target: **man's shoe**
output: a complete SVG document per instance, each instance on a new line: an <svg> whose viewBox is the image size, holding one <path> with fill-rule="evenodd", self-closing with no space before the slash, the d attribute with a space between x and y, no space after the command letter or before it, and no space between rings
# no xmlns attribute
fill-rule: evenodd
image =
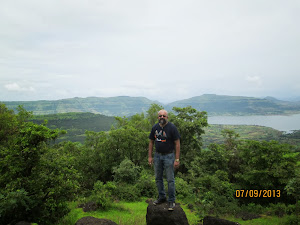
<svg viewBox="0 0 300 225"><path fill-rule="evenodd" d="M153 204L156 205L166 202L166 199L158 199L154 201Z"/></svg>
<svg viewBox="0 0 300 225"><path fill-rule="evenodd" d="M169 202L168 206L168 210L171 211L173 211L175 207L175 202Z"/></svg>

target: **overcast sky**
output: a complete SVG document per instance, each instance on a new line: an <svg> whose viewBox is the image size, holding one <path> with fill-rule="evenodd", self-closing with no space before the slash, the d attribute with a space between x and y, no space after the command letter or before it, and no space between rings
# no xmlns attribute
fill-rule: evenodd
<svg viewBox="0 0 300 225"><path fill-rule="evenodd" d="M270 96L281 98L300 96L300 0L141 0L5 0L1 0L0 5L0 101L23 100L52 100L76 97L141 96L164 103L205 94L215 94L259 97Z"/></svg>

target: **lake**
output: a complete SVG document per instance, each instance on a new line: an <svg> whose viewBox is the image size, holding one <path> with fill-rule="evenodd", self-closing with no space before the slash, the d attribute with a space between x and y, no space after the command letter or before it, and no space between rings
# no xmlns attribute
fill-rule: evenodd
<svg viewBox="0 0 300 225"><path fill-rule="evenodd" d="M215 124L236 125L257 125L269 127L273 128L280 131L284 131L288 133L293 131L294 130L300 130L300 114L295 114L293 115L283 115L261 116L216 116L208 117L208 123L211 124Z"/></svg>

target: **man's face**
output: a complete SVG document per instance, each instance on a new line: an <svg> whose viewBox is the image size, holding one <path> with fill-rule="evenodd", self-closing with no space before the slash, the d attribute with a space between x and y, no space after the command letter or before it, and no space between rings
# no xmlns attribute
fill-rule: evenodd
<svg viewBox="0 0 300 225"><path fill-rule="evenodd" d="M166 124L168 120L168 116L166 111L160 111L158 114L158 120L161 125L165 125Z"/></svg>

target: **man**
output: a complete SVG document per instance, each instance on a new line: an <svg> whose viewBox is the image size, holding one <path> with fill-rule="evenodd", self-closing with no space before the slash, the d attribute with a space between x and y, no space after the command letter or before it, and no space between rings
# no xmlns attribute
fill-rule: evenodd
<svg viewBox="0 0 300 225"><path fill-rule="evenodd" d="M180 136L176 126L168 121L168 112L163 109L158 112L158 123L153 126L149 136L150 141L149 142L148 162L151 167L154 162L155 178L158 191L158 199L153 202L154 205L160 204L167 201L166 196L163 180L163 172L165 171L166 176L168 184L168 210L174 210L175 204L175 189L174 168L179 168L180 146ZM153 147L155 141L156 151L154 155L154 160L152 157Z"/></svg>

